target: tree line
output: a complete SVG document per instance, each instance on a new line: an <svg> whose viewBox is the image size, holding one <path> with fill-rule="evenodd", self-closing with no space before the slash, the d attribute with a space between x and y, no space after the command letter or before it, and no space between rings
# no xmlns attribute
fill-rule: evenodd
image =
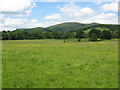
<svg viewBox="0 0 120 90"><path fill-rule="evenodd" d="M53 30L49 31L40 29L32 30L20 30L18 29L14 31L2 31L2 35L1 39L4 40L19 40L34 39L72 39L76 38L80 40L79 41L83 38L89 38L90 41L97 41L99 39L109 39L116 38L120 38L120 32L119 34L118 30L114 30L113 32L113 30L105 29L100 30L96 28L93 28L89 29L89 33L88 30L84 30L80 29L75 31L57 31Z"/></svg>

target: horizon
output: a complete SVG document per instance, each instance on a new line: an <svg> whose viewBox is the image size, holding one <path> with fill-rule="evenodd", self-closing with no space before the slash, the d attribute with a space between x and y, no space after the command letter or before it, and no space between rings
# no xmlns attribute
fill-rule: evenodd
<svg viewBox="0 0 120 90"><path fill-rule="evenodd" d="M95 24L93 23L98 24L102 24L100 23L93 22L91 23L86 23L74 22L64 22L62 23L61 23L53 25L46 27L37 27L25 28L17 28L13 30L11 30L12 31L14 31L18 29L27 29L40 28L47 28L53 26L62 24L67 23L73 23L86 24ZM107 24L110 25L120 25L118 24ZM2 30L5 31L10 31L10 30Z"/></svg>
<svg viewBox="0 0 120 90"><path fill-rule="evenodd" d="M0 27L0 31L5 30L11 30L9 31L15 30L18 28L28 28L43 27L45 28L50 26L67 22L75 22L87 24L93 23L106 24L118 24L118 10L117 4L119 3L113 2L102 2L98 3L92 2L28 2L29 0L22 0L27 2L26 4L21 4L21 6L17 7L17 5L19 3L14 3L16 4L14 7L9 6L4 9L1 5L0 8ZM16 6L16 9L15 7Z"/></svg>

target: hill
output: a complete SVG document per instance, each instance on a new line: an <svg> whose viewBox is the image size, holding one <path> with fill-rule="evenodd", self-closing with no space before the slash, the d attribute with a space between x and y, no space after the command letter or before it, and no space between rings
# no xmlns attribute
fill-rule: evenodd
<svg viewBox="0 0 120 90"><path fill-rule="evenodd" d="M63 31L67 32L71 31L72 32L76 32L78 30L87 30L91 28L104 28L102 29L106 28L113 31L114 30L118 30L118 29L120 26L120 25L117 25L113 24L115 25L111 24L104 24L94 23L86 24L74 22L67 22L63 23L51 26L45 28L41 27L31 28L26 28L18 29L16 30L25 31L40 31L38 30L43 31Z"/></svg>
<svg viewBox="0 0 120 90"><path fill-rule="evenodd" d="M74 22L65 22L67 23L63 23L56 25L51 26L46 28L46 30L51 30L64 31L76 31L82 29L80 30L85 30L91 27L93 27L99 24L96 23L86 24Z"/></svg>

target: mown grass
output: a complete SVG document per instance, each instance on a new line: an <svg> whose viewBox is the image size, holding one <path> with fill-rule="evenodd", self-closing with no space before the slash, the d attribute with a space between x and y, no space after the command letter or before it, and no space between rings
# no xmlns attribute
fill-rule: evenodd
<svg viewBox="0 0 120 90"><path fill-rule="evenodd" d="M66 43L63 43L63 40L15 40L11 41L3 41L3 67L2 71L3 78L2 76L3 82L3 88L117 88L118 86L118 44L117 40L112 40L96 42L88 42L83 40L79 43L75 40L66 40Z"/></svg>

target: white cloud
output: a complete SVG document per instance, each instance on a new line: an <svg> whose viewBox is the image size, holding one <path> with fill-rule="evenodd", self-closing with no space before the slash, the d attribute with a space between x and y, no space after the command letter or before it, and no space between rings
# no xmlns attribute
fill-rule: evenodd
<svg viewBox="0 0 120 90"><path fill-rule="evenodd" d="M26 18L13 18L7 17L3 15L0 14L0 17L5 17L1 19L2 23L0 21L0 31L3 30L11 30L11 31L16 29L19 28L26 28L41 27L46 27L57 24L61 23L63 22L58 21L54 20L56 21L40 21L36 19L32 19L30 20Z"/></svg>
<svg viewBox="0 0 120 90"><path fill-rule="evenodd" d="M25 21L26 23L27 19L23 19L13 18L15 19L11 18L5 18L4 23L3 21L3 26L8 27L15 27L16 25L16 27L24 24Z"/></svg>
<svg viewBox="0 0 120 90"><path fill-rule="evenodd" d="M25 18L16 18L18 17L22 17L29 16L31 12L31 9L36 6L36 4L32 2L30 1L32 0L0 0L0 14L1 12L0 17L0 29L3 30L3 29L6 30L8 29L11 30L18 28L25 27L33 27L39 25L39 23L36 23L35 20L32 20L32 21ZM7 14L11 14L11 15L16 17L13 18L7 17L6 18Z"/></svg>
<svg viewBox="0 0 120 90"><path fill-rule="evenodd" d="M80 7L76 5L74 4L76 3L71 2L66 5L60 8L59 8L61 12L66 13L77 13L75 12L80 10Z"/></svg>
<svg viewBox="0 0 120 90"><path fill-rule="evenodd" d="M105 24L117 24L118 23L117 20L118 22L117 17L114 13L102 13L100 14L99 14L90 18L87 19L83 22L87 23L88 21L88 23L95 22Z"/></svg>
<svg viewBox="0 0 120 90"><path fill-rule="evenodd" d="M57 2L59 0L46 0L46 2Z"/></svg>
<svg viewBox="0 0 120 90"><path fill-rule="evenodd" d="M104 4L101 8L102 11L109 11L118 12L118 3L111 3L109 4Z"/></svg>
<svg viewBox="0 0 120 90"><path fill-rule="evenodd" d="M88 7L84 7L86 8L83 8L78 12L80 16L81 15L85 17L85 16L88 17L86 16L91 16L95 15L95 11L92 9Z"/></svg>
<svg viewBox="0 0 120 90"><path fill-rule="evenodd" d="M53 14L45 16L44 20L45 19L57 19L55 20L60 19L66 20L64 19L66 18L70 18L68 19L73 18L79 18L83 17L81 18L88 17L89 17L95 14L95 11L92 9L88 7L81 8L78 6L74 4L76 3L71 2L70 3L64 6L65 7L59 7L61 6L55 7L59 9L60 13L56 14Z"/></svg>
<svg viewBox="0 0 120 90"><path fill-rule="evenodd" d="M86 23L90 23L94 22L101 23L106 24L104 23L111 24L115 24L119 23L117 21L117 15L113 13L105 13L99 12L99 13L93 9L89 7L85 7L81 8L81 7L76 5L76 4L72 2L70 3L69 3L66 5L62 7L59 6L55 8L59 9L60 13L48 15L44 18L47 19L52 19L57 21L61 21L66 22L64 21L70 22L68 21L72 22L70 21L75 22Z"/></svg>
<svg viewBox="0 0 120 90"><path fill-rule="evenodd" d="M62 15L60 14L53 14L45 16L44 20L45 19L61 19L62 17Z"/></svg>
<svg viewBox="0 0 120 90"><path fill-rule="evenodd" d="M29 13L30 14L32 8L36 6L35 3L31 2L31 0L0 0L0 12L3 13L16 14L16 17L18 13L18 16L27 15L27 17Z"/></svg>
<svg viewBox="0 0 120 90"><path fill-rule="evenodd" d="M0 14L0 22L2 25L3 20L5 17L5 15L4 14Z"/></svg>
<svg viewBox="0 0 120 90"><path fill-rule="evenodd" d="M22 18L12 18L4 16L6 18L1 18L1 20L3 21L1 22L0 23L0 30L15 30L17 28L26 28L39 27L45 27L44 23L41 22L36 19L28 20L30 19ZM1 16L0 14L0 18Z"/></svg>
<svg viewBox="0 0 120 90"><path fill-rule="evenodd" d="M4 14L0 14L0 30L2 30L1 27L2 27L3 19L5 18Z"/></svg>
<svg viewBox="0 0 120 90"><path fill-rule="evenodd" d="M66 14L67 18L68 16L71 17L78 17L78 18L82 16L86 16L87 17L92 15L95 14L95 11L92 9L88 7L81 8L81 7L76 5L75 3L71 2L69 4L65 5L65 6L60 8L60 11L65 14Z"/></svg>
<svg viewBox="0 0 120 90"><path fill-rule="evenodd" d="M106 13L101 13L101 14L96 16L96 19L103 19L110 20L115 17L117 16L113 13L108 13L104 14Z"/></svg>
<svg viewBox="0 0 120 90"><path fill-rule="evenodd" d="M21 14L16 13L18 14L13 14L13 16L20 17L26 17L30 15L31 11L32 10L26 10L25 13L19 13Z"/></svg>
<svg viewBox="0 0 120 90"><path fill-rule="evenodd" d="M36 19L32 19L31 22L36 23L39 21Z"/></svg>

